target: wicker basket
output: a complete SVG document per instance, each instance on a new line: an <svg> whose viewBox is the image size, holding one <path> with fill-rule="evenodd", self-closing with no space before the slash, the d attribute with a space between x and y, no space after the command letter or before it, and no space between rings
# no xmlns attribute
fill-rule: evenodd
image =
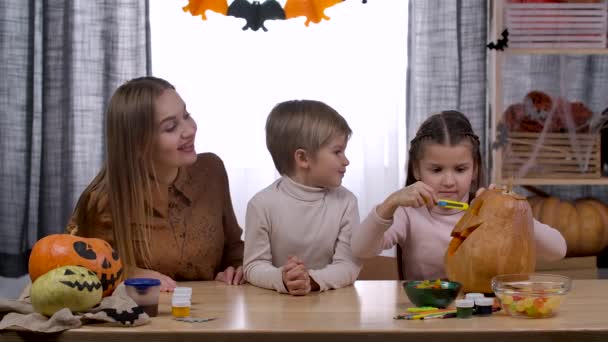
<svg viewBox="0 0 608 342"><path fill-rule="evenodd" d="M562 178L593 179L601 177L601 137L600 133L592 134L577 134L573 144L568 133L546 133L542 144L538 144L541 133L519 132L509 132L509 145L502 152L502 177L551 178Z"/></svg>
<svg viewBox="0 0 608 342"><path fill-rule="evenodd" d="M507 3L506 8L504 22L509 31L509 46L519 48L605 48L608 17L606 0L600 3Z"/></svg>

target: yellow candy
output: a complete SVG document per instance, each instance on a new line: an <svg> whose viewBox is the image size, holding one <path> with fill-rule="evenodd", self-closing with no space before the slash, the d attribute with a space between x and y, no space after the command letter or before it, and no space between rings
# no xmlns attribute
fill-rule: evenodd
<svg viewBox="0 0 608 342"><path fill-rule="evenodd" d="M537 315L537 311L535 307L533 306L529 306L531 307L527 307L526 310L525 310L528 316L532 316L532 317Z"/></svg>
<svg viewBox="0 0 608 342"><path fill-rule="evenodd" d="M545 304L545 306L552 309L556 308L560 305L561 301L561 297L558 296L554 296L554 297L549 298Z"/></svg>
<svg viewBox="0 0 608 342"><path fill-rule="evenodd" d="M545 306L540 307L537 311L543 315L547 315L551 313L552 312L551 308L550 308L545 305Z"/></svg>
<svg viewBox="0 0 608 342"><path fill-rule="evenodd" d="M506 305L508 305L512 303L513 301L513 297L508 295L504 295L500 297L501 302Z"/></svg>

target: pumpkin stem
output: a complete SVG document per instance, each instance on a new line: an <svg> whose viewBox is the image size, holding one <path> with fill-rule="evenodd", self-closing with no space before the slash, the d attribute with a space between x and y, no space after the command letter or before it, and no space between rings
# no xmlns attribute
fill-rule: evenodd
<svg viewBox="0 0 608 342"><path fill-rule="evenodd" d="M509 176L506 186L504 186L504 190L503 193L505 194L509 194L513 193L513 176L511 176L510 178Z"/></svg>
<svg viewBox="0 0 608 342"><path fill-rule="evenodd" d="M78 230L78 226L75 224L69 224L66 229L69 234L73 236L75 236L77 234Z"/></svg>

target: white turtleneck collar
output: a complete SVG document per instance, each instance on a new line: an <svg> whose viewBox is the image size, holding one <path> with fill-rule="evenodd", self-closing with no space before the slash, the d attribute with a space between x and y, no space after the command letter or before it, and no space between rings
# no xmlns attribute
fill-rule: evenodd
<svg viewBox="0 0 608 342"><path fill-rule="evenodd" d="M325 188L312 187L306 186L296 182L287 176L282 176L278 182L277 187L282 190L290 196L296 199L303 201L312 202L322 200L330 190Z"/></svg>

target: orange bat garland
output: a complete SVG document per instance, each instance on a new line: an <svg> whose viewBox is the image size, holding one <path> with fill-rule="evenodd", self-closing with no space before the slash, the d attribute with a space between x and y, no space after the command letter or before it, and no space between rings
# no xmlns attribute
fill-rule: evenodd
<svg viewBox="0 0 608 342"><path fill-rule="evenodd" d="M322 19L329 20L330 18L323 13L325 9L343 1L344 0L287 0L284 8L286 20L287 19L303 16L307 17L305 24L307 27L311 21L314 23L319 23Z"/></svg>
<svg viewBox="0 0 608 342"><path fill-rule="evenodd" d="M287 19L303 16L307 18L305 25L308 26L310 22L316 23L320 23L323 19L327 20L331 19L323 13L326 9L346 0L287 0L283 8L285 17ZM225 15L229 15L229 8L227 0L189 0L189 3L183 7L184 12L188 12L193 16L201 15L203 20L207 19L205 12L209 10ZM275 18L257 18L255 21L270 19L277 19ZM276 2L276 0L267 0L264 2ZM253 4L259 4L259 1L254 1ZM363 4L368 1L363 0ZM249 24L249 19L247 19Z"/></svg>
<svg viewBox="0 0 608 342"><path fill-rule="evenodd" d="M207 20L205 12L209 10L225 15L227 14L228 10L228 5L227 0L189 0L188 4L182 8L186 12L190 12L191 16L196 16L201 15L203 20Z"/></svg>

